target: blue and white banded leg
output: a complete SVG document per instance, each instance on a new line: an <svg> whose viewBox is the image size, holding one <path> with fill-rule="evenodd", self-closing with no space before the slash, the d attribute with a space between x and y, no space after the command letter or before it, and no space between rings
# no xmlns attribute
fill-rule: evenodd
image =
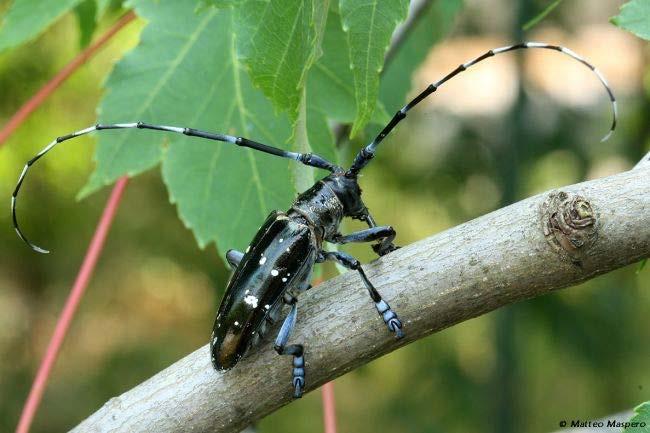
<svg viewBox="0 0 650 433"><path fill-rule="evenodd" d="M274 347L278 354L283 355L293 355L293 374L292 383L294 387L294 391L293 398L302 398L305 383L305 371L304 350L303 345L299 344L286 345L295 325L297 314L297 303L293 302L290 313L287 315L277 336Z"/></svg>
<svg viewBox="0 0 650 433"><path fill-rule="evenodd" d="M359 273L379 314L390 331L395 333L397 339L404 337L404 333L402 329L403 325L397 314L393 311L388 303L384 300L376 289L369 280L363 270L359 261L347 253L341 252L336 252L320 251L317 262L323 262L326 260L332 260L337 262L348 269L355 270Z"/></svg>

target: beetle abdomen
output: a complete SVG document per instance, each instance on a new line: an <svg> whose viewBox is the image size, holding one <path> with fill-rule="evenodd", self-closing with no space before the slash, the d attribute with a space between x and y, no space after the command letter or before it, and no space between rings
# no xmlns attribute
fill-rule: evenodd
<svg viewBox="0 0 650 433"><path fill-rule="evenodd" d="M211 341L212 362L216 370L226 370L234 366L257 339L258 332L271 313L279 310L283 295L289 289L302 285L310 276L318 246L312 230L300 219L292 218L281 212L273 212L259 230L232 277L227 288L214 324Z"/></svg>

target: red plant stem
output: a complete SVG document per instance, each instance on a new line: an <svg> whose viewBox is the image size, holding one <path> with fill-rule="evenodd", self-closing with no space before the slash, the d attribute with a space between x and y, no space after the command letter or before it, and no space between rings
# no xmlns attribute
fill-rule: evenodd
<svg viewBox="0 0 650 433"><path fill-rule="evenodd" d="M324 416L324 433L337 433L336 420L335 398L334 391L334 381L328 382L322 386L323 418Z"/></svg>
<svg viewBox="0 0 650 433"><path fill-rule="evenodd" d="M127 183L128 179L124 177L117 182L112 191L92 239L73 287L66 301L65 305L57 323L52 337L49 343L44 357L39 368L22 413L16 431L18 433L27 433L29 429L44 392L48 378L70 324L90 279L104 244L110 227Z"/></svg>
<svg viewBox="0 0 650 433"><path fill-rule="evenodd" d="M136 18L135 12L130 11L119 19L116 23L95 41L80 53L60 71L22 106L11 118L0 131L0 146L15 131L36 108L74 72L81 66L109 41L113 36L127 24Z"/></svg>

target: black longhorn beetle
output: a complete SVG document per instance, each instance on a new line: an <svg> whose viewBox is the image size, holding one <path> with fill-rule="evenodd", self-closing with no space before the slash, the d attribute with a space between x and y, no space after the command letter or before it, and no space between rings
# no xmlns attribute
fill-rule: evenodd
<svg viewBox="0 0 650 433"><path fill-rule="evenodd" d="M281 355L293 355L293 377L294 397L301 397L305 386L305 371L304 348L302 344L287 344L297 317L297 295L310 288L310 278L314 264L332 260L358 273L387 328L398 338L404 337L402 322L368 279L359 261L345 252L329 252L321 249L324 241L336 244L355 242L375 242L373 249L380 257L396 249L393 243L396 233L392 226L378 226L361 199L361 190L358 184L358 174L375 155L378 146L411 109L446 82L469 67L497 54L527 48L538 48L556 50L569 56L585 65L594 72L607 91L612 104L613 118L611 127L603 141L609 137L615 128L617 116L616 100L603 75L592 65L572 51L563 47L534 42L525 43L493 49L470 61L460 65L437 82L429 86L397 112L371 143L360 150L350 168L346 170L317 155L286 151L244 138L181 127L154 125L141 122L105 125L100 124L57 138L25 164L12 196L11 208L14 227L19 237L38 253L49 253L28 240L20 229L16 217L16 198L29 168L38 160L59 143L98 130L137 128L171 132L248 147L269 154L297 161L305 165L326 170L331 173L317 182L311 188L299 195L287 212L274 211L268 217L244 252L229 250L225 257L234 270L217 314L210 342L212 364L216 370L229 370L254 346L264 337L268 327L279 319L283 304L290 305L290 311L284 320L275 342L275 350ZM347 235L339 234L339 226L344 216L363 221L370 227Z"/></svg>

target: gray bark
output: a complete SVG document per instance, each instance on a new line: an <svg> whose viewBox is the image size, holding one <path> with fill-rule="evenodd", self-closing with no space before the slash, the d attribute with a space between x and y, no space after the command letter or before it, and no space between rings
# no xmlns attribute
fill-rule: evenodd
<svg viewBox="0 0 650 433"><path fill-rule="evenodd" d="M378 316L357 274L351 271L324 283L301 296L297 326L291 341L305 343L307 367L307 392L384 354L437 331L512 303L538 296L573 285L650 256L650 163L641 163L631 171L566 187L529 198L405 247L364 266L369 277L404 322L405 338L397 342ZM207 346L202 347L133 389L111 400L75 428L74 432L166 432L183 431L204 432L236 432L291 401L291 359L275 353L268 341L228 372L218 373L212 369Z"/></svg>

